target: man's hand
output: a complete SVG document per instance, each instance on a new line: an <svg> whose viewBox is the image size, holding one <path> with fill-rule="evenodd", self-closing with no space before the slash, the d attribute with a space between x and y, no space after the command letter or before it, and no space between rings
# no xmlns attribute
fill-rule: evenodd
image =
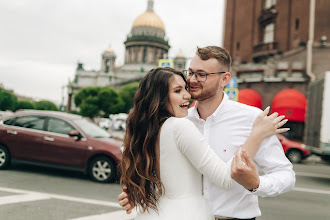
<svg viewBox="0 0 330 220"><path fill-rule="evenodd" d="M123 189L123 191L118 197L119 204L123 209L124 210L125 210L127 214L131 214L132 212L133 207L134 209L134 204L130 203L128 199L128 196L126 192L126 189Z"/></svg>
<svg viewBox="0 0 330 220"><path fill-rule="evenodd" d="M251 190L259 187L260 179L259 181L259 176L258 172L254 163L244 149L239 149L239 151L238 151L233 159L231 169L231 178L248 190Z"/></svg>

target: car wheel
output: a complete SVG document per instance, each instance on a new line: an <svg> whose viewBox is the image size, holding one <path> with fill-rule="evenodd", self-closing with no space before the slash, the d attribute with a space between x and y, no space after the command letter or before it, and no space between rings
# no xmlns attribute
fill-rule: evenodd
<svg viewBox="0 0 330 220"><path fill-rule="evenodd" d="M105 183L106 182L110 182L114 181L116 172L116 168L113 161L107 157L103 156L99 157L98 157L92 160L89 167L89 174L92 179L97 182Z"/></svg>
<svg viewBox="0 0 330 220"><path fill-rule="evenodd" d="M10 155L8 151L4 146L0 145L0 169L6 169L8 166L10 162Z"/></svg>
<svg viewBox="0 0 330 220"><path fill-rule="evenodd" d="M287 154L288 159L293 163L300 163L302 159L303 156L301 151L293 149L294 150L290 150Z"/></svg>

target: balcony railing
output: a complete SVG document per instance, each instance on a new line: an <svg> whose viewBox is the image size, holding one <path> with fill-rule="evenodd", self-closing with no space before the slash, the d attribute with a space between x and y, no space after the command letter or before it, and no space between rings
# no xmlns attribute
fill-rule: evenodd
<svg viewBox="0 0 330 220"><path fill-rule="evenodd" d="M278 49L278 42L273 42L269 43L262 43L257 45L253 47L253 51L254 53L263 52L270 51L274 52L273 51Z"/></svg>

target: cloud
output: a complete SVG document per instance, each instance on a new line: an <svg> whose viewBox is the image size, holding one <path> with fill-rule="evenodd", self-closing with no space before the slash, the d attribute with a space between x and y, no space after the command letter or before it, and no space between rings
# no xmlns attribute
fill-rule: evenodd
<svg viewBox="0 0 330 220"><path fill-rule="evenodd" d="M0 82L19 93L23 93L22 95L54 100L59 104L61 100L61 88L69 78L73 79L76 66L78 60L84 63L86 69L100 70L102 52L111 44L117 55L117 63L123 64L125 48L123 44L131 30L134 19L145 11L147 6L147 0L124 0L118 1L110 0L100 0L96 1L86 0L17 0L13 1L0 1L0 24L1 28L0 43ZM222 45L223 1L215 0L194 1L184 0L177 1L173 0L164 1L154 0L154 10L164 22L171 48L168 56L173 57L181 50L188 57L193 56L196 46L217 45Z"/></svg>

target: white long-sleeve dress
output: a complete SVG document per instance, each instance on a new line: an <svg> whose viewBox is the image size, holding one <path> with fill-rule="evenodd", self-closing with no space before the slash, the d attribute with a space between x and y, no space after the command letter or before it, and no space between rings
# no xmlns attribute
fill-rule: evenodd
<svg viewBox="0 0 330 220"><path fill-rule="evenodd" d="M230 177L230 168L231 160L227 163L223 162L214 152L206 142L203 136L192 122L184 118L179 118L171 117L164 122L160 132L160 172L161 180L165 188L165 195L160 198L158 206L158 213L152 210L148 212L142 213L138 210L135 220L209 220L214 219L207 202L203 197L202 192L202 175L204 175L219 186L225 188L230 188L233 180Z"/></svg>

